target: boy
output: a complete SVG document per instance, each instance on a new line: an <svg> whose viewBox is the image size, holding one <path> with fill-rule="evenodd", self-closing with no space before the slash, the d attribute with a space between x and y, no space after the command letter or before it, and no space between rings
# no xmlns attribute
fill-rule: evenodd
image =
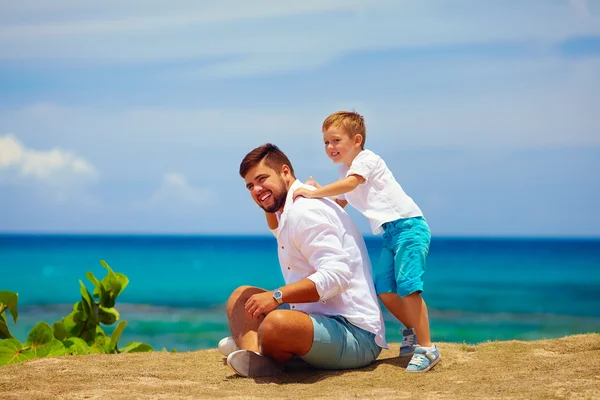
<svg viewBox="0 0 600 400"><path fill-rule="evenodd" d="M294 200L299 196L311 198L335 196L336 202L342 207L350 204L367 218L374 234L383 233L384 242L380 262L374 269L375 286L378 295L386 307L408 329L404 329L400 356L414 353L406 371L411 372L426 372L441 360L441 356L436 346L431 342L427 310L426 305L420 294L423 290L423 275L431 237L429 228L420 209L403 190L381 158L369 150L364 149L366 130L363 117L355 112L340 111L332 114L325 119L322 128L326 153L333 162L341 165L341 179L326 186L320 186L312 181L317 190L299 188L294 193Z"/></svg>

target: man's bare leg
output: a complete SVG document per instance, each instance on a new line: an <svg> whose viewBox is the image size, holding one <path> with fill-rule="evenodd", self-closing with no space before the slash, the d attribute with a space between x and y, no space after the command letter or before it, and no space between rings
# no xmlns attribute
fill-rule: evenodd
<svg viewBox="0 0 600 400"><path fill-rule="evenodd" d="M259 319L254 319L248 316L244 307L247 300L254 294L265 292L265 290L256 287L248 286L240 286L231 294L226 307L230 330L233 338L240 349L249 350L259 352L258 337L258 329L264 317L261 316Z"/></svg>
<svg viewBox="0 0 600 400"><path fill-rule="evenodd" d="M258 340L261 353L262 354L280 362L288 361L295 356L302 356L308 353L312 346L314 334L314 330L312 319L305 313L297 311L285 310L274 310L267 315L258 330Z"/></svg>
<svg viewBox="0 0 600 400"><path fill-rule="evenodd" d="M254 319L248 316L245 310L245 303L252 295L264 292L264 289L248 286L241 286L234 291L227 302L227 312L231 334L240 349L257 352L279 361L286 361L295 356L300 356L306 354L312 346L314 332L311 318L306 313L288 310L274 310L265 317Z"/></svg>

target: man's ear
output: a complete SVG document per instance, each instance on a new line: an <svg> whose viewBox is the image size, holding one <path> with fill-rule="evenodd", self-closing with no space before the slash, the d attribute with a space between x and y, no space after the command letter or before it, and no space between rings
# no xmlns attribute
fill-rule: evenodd
<svg viewBox="0 0 600 400"><path fill-rule="evenodd" d="M284 164L281 168L281 174L285 177L289 176L291 172L289 166Z"/></svg>

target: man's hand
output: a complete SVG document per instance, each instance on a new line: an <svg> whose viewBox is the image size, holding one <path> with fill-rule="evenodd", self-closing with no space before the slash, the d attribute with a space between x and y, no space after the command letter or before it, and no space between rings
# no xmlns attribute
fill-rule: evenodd
<svg viewBox="0 0 600 400"><path fill-rule="evenodd" d="M266 314L275 309L279 305L277 301L273 297L273 291L265 292L253 295L249 298L245 304L245 310L249 317L256 319L260 318L262 314Z"/></svg>
<svg viewBox="0 0 600 400"><path fill-rule="evenodd" d="M314 197L314 192L305 188L299 188L295 190L293 194L293 200L296 200L296 198L302 196L300 197L310 198Z"/></svg>

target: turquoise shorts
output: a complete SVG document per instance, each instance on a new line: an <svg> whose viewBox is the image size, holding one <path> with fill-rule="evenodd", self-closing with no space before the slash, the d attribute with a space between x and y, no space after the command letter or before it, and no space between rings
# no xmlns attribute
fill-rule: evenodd
<svg viewBox="0 0 600 400"><path fill-rule="evenodd" d="M334 370L339 369L350 369L363 367L369 365L379 356L381 349L375 342L375 335L352 324L343 317L339 316L327 316L315 314L308 314L312 320L314 333L312 346L308 353L303 356L299 357L309 364L317 368Z"/></svg>
<svg viewBox="0 0 600 400"><path fill-rule="evenodd" d="M425 271L426 259L429 251L431 236L430 230L424 217L400 219L383 224L383 245L380 260L374 268L374 280L377 294L388 293L397 293L402 297L417 292L423 292L423 281L422 277Z"/></svg>

